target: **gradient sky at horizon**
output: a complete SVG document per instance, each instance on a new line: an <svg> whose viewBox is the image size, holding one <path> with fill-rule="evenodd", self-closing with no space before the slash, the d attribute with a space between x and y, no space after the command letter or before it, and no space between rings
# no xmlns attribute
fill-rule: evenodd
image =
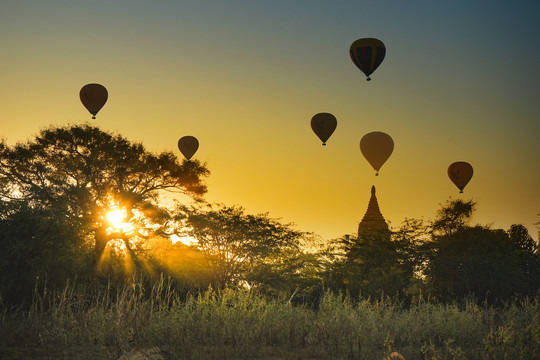
<svg viewBox="0 0 540 360"><path fill-rule="evenodd" d="M29 139L48 126L88 122L143 143L150 151L175 151L178 138L193 134L201 143L195 158L208 163L209 171L207 201L241 205L250 213L268 212L302 230L314 232L327 239L355 232L369 201L371 185L375 185L381 211L395 229L407 217L433 218L439 206L451 197L476 200L479 206L473 221L506 229L513 223L525 224L536 235L534 223L540 220L540 29L540 3L500 1L297 1L139 1L20 1L0 1L0 42L2 49L0 96L0 136L10 144ZM379 37L387 46L386 58L369 83L348 57L349 44L361 37ZM394 137L395 150L377 178L358 148L361 137L370 131L383 131ZM78 99L81 86L96 82L105 85L110 98L94 122ZM338 127L324 148L310 129L310 118L318 112L330 112L338 118ZM445 174L449 163L468 160L476 172L462 195Z"/></svg>

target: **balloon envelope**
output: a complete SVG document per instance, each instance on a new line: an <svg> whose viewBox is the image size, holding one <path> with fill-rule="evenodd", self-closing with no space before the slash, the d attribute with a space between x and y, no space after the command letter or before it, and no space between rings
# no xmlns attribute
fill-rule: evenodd
<svg viewBox="0 0 540 360"><path fill-rule="evenodd" d="M473 173L473 169L471 165L467 162L459 161L460 162L455 162L451 164L448 168L447 172L450 179L460 190L460 193L463 193L463 190L472 177Z"/></svg>
<svg viewBox="0 0 540 360"><path fill-rule="evenodd" d="M185 157L188 160L192 159L191 158L196 152L198 150L199 144L198 140L195 137L191 136L185 136L181 138L180 138L178 142L178 147L180 151Z"/></svg>
<svg viewBox="0 0 540 360"><path fill-rule="evenodd" d="M87 84L81 88L80 93L80 99L83 104L87 109L93 116L93 120L95 117L100 110L105 104L108 98L108 93L106 89L103 85L97 84Z"/></svg>
<svg viewBox="0 0 540 360"><path fill-rule="evenodd" d="M374 38L362 38L353 42L350 47L350 56L354 64L367 76L367 81L371 80L369 76L373 73L382 62L386 53L386 48L382 41Z"/></svg>
<svg viewBox="0 0 540 360"><path fill-rule="evenodd" d="M332 114L328 113L318 113L312 117L311 122L311 127L314 132L320 138L324 145L326 145L326 142L335 130L337 126L337 120Z"/></svg>
<svg viewBox="0 0 540 360"><path fill-rule="evenodd" d="M387 133L376 131L367 134L363 136L360 142L360 148L362 153L366 159L377 172L379 171L382 166L390 156L392 154L394 147L393 139Z"/></svg>

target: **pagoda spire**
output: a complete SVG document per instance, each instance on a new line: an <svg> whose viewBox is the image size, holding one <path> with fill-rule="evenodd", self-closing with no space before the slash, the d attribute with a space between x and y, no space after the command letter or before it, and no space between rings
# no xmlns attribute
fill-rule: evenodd
<svg viewBox="0 0 540 360"><path fill-rule="evenodd" d="M388 224L386 222L380 211L378 203L375 192L375 186L372 186L371 191L371 197L369 201L367 210L359 225L358 230L359 238L361 233L366 231L389 230Z"/></svg>

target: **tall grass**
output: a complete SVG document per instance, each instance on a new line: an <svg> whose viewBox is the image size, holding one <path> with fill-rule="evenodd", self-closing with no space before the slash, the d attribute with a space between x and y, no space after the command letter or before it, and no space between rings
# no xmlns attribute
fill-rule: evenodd
<svg viewBox="0 0 540 360"><path fill-rule="evenodd" d="M511 304L503 309L479 306L472 303L449 305L420 302L407 307L389 299L356 301L330 293L325 294L317 309L291 305L289 301L270 299L246 291L212 290L180 298L165 280L150 289L137 285L128 286L118 289L104 288L97 292L85 291L69 285L60 293L36 293L30 308L24 311L0 305L0 359L16 358L51 359L55 358L104 359L360 359L540 359L540 302L538 298Z"/></svg>

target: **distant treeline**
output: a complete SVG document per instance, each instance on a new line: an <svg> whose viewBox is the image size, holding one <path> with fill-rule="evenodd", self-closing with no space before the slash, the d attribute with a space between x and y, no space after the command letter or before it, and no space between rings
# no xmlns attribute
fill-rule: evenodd
<svg viewBox="0 0 540 360"><path fill-rule="evenodd" d="M312 234L303 232L266 214L248 215L242 207L204 203L203 196L206 191L204 179L209 173L206 165L196 160L180 162L172 152L151 153L141 144L88 125L44 129L35 139L12 146L0 141L0 301L6 304L29 305L37 292L64 290L67 280L85 289L98 289L104 286L141 286L150 288L164 277L170 278L176 295L185 296L207 290L210 285L215 289L248 289L252 293L317 307L327 291L357 299L392 297L407 304L413 304L423 299L445 302L473 298L480 303L499 305L514 299L537 295L540 288L540 256L538 244L523 225L512 225L508 231L470 224L476 205L473 201L450 200L442 204L434 220L407 219L396 231L364 231L358 235L347 235L331 241L323 241ZM190 205L178 202L174 207L164 205L162 194L174 192L193 198ZM170 239L188 240L188 244Z"/></svg>

